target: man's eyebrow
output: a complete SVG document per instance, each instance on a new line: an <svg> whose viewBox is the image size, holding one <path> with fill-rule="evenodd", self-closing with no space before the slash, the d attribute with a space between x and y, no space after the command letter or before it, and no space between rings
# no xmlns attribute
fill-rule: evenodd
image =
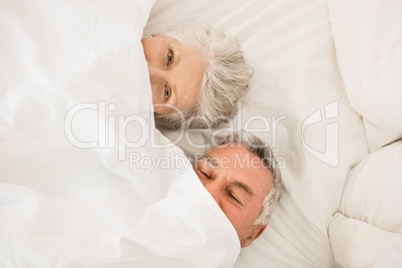
<svg viewBox="0 0 402 268"><path fill-rule="evenodd" d="M205 159L211 166L215 168L219 166L219 164L216 158L213 157L207 153L205 153L200 159L200 160Z"/></svg>
<svg viewBox="0 0 402 268"><path fill-rule="evenodd" d="M233 184L238 187L244 190L250 197L254 195L254 194L251 188L247 185L237 180L235 180Z"/></svg>

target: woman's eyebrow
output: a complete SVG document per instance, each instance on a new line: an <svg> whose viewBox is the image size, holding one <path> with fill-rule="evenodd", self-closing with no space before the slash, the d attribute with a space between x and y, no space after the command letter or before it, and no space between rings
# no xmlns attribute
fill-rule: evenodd
<svg viewBox="0 0 402 268"><path fill-rule="evenodd" d="M178 44L176 43L177 41L175 42L170 42L169 45L171 50L172 50L174 58L173 60L173 64L176 65L180 62L181 56L180 50Z"/></svg>
<svg viewBox="0 0 402 268"><path fill-rule="evenodd" d="M177 93L178 95L176 85L172 83L171 82L170 84L168 79L166 82L171 91L171 95L170 98L169 98L167 103L168 103L174 106L177 106Z"/></svg>
<svg viewBox="0 0 402 268"><path fill-rule="evenodd" d="M180 59L180 55L178 47L176 43L172 41L168 41L167 44L167 49L173 53L173 62L171 66L172 67L174 67L179 63ZM170 80L167 81L167 82L170 89L171 89L171 93L172 95L168 102L169 103L175 106L179 105L178 104L178 99L180 99L180 89L179 92L177 86L175 83L171 83L169 82Z"/></svg>

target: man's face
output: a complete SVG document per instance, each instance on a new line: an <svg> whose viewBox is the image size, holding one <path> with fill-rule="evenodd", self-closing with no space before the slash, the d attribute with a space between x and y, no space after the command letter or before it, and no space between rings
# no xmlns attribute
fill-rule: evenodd
<svg viewBox="0 0 402 268"><path fill-rule="evenodd" d="M202 158L197 163L194 168L200 180L208 191L213 197L223 211L234 227L238 235L242 247L246 247L254 240L260 236L268 225L252 225L258 216L261 209L263 200L273 185L273 174L264 166L262 161L255 155L249 152L247 148L242 145L236 144L230 144L224 148L215 148L211 150Z"/></svg>

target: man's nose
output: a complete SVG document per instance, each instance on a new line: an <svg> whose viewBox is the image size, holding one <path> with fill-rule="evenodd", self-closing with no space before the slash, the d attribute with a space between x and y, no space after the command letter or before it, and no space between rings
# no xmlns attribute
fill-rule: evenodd
<svg viewBox="0 0 402 268"><path fill-rule="evenodd" d="M220 207L221 207L221 187L218 183L214 182L212 182L204 185L207 190L215 200Z"/></svg>

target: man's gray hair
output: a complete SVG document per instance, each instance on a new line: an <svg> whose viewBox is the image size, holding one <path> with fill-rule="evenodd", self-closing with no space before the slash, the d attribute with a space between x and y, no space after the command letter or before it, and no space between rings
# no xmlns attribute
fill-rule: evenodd
<svg viewBox="0 0 402 268"><path fill-rule="evenodd" d="M252 153L259 157L262 161L264 166L269 170L270 170L273 176L273 185L269 192L263 201L263 206L257 219L255 220L254 225L262 224L263 225L268 224L269 219L274 209L280 198L281 194L282 182L282 178L278 163L274 154L270 147L266 145L262 140L255 136L247 133L246 131L242 130L243 131L233 132L227 136L222 140L218 144L218 146L235 143L243 145Z"/></svg>
<svg viewBox="0 0 402 268"><path fill-rule="evenodd" d="M240 44L235 37L226 34L211 27L212 28L186 28L181 30L163 33L162 35L173 38L184 44L192 47L199 51L203 59L207 65L206 70L202 79L198 96L198 104L187 110L183 111L184 119L189 122L189 128L203 128L216 126L228 119L232 114L240 98L244 96L249 90L249 84L254 72L253 68L248 65L244 59ZM179 128L183 122L183 118L177 111L169 114L156 116L156 118L164 122L171 128Z"/></svg>

